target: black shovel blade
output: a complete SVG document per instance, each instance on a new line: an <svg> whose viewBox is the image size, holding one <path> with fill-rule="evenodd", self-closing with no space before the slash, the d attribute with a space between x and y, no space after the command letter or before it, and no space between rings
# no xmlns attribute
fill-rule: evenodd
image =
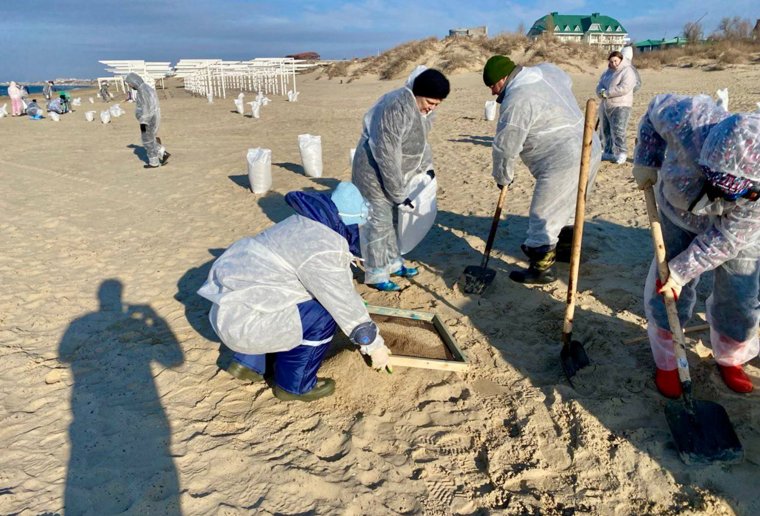
<svg viewBox="0 0 760 516"><path fill-rule="evenodd" d="M481 266L469 266L464 270L463 277L463 282L460 278L460 285L465 293L472 294L481 295L493 281L497 271Z"/></svg>
<svg viewBox="0 0 760 516"><path fill-rule="evenodd" d="M590 361L582 344L576 340L564 341L560 354L561 365L568 380L572 384L571 378L580 370L589 365Z"/></svg>
<svg viewBox="0 0 760 516"><path fill-rule="evenodd" d="M688 465L704 465L714 463L736 464L742 462L744 455L744 451L725 410L722 406L714 402L702 400L693 400L691 409L682 401L668 401L665 410L665 415L676 445L681 460Z"/></svg>

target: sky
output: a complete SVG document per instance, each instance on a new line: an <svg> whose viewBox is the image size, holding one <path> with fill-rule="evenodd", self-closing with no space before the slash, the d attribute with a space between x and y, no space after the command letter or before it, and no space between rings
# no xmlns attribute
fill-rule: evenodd
<svg viewBox="0 0 760 516"><path fill-rule="evenodd" d="M739 16L754 21L760 17L760 1L756 0L629 0L585 1L579 0L531 1L439 0L435 1L381 0L0 0L0 82L12 80L26 82L60 78L90 78L109 75L98 60L136 59L177 62L180 58L215 58L227 60L245 60L257 57L277 57L304 51L315 51L325 59L342 59L371 56L408 41L433 36L443 39L451 28L487 25L490 36L515 30L522 24L526 30L540 17L552 11L562 14L588 14L596 12L616 18L626 29L634 41L651 38L673 37L681 33L684 23L700 19L706 35L715 30L722 17Z"/></svg>

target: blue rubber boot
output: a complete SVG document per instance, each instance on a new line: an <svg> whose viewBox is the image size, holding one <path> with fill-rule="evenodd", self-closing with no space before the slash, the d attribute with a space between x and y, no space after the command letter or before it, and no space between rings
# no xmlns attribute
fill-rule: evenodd
<svg viewBox="0 0 760 516"><path fill-rule="evenodd" d="M397 284L391 281L383 281L385 282L371 284L367 284L367 286L374 288L381 291L390 292L395 291L399 291L402 289Z"/></svg>
<svg viewBox="0 0 760 516"><path fill-rule="evenodd" d="M406 267L402 265L401 268L391 274L391 276L395 276L399 277L410 278L418 275L418 269L415 267Z"/></svg>

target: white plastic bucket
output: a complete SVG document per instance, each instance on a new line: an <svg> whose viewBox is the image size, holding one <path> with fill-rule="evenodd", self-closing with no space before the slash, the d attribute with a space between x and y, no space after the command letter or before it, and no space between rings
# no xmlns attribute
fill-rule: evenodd
<svg viewBox="0 0 760 516"><path fill-rule="evenodd" d="M251 189L254 194L262 194L268 191L272 185L271 162L271 150L263 148L250 148L247 153L248 173L249 181Z"/></svg>
<svg viewBox="0 0 760 516"><path fill-rule="evenodd" d="M495 120L496 115L497 105L496 101L492 100L485 101L485 111L484 116L486 120L491 121Z"/></svg>
<svg viewBox="0 0 760 516"><path fill-rule="evenodd" d="M411 251L422 241L434 224L437 213L437 180L430 177L425 173L415 175L410 181L408 198L412 201L414 209L402 205L398 206L398 215L397 236L400 253L405 254Z"/></svg>
<svg viewBox="0 0 760 516"><path fill-rule="evenodd" d="M322 176L323 167L322 164L322 158L321 137L317 135L303 134L298 136L299 149L306 176L318 178Z"/></svg>

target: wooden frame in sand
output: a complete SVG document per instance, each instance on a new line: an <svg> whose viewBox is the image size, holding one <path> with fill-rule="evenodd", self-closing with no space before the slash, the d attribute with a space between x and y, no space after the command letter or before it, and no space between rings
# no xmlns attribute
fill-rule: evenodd
<svg viewBox="0 0 760 516"><path fill-rule="evenodd" d="M375 319L382 317L411 320L425 323L431 325L445 348L446 359L431 358L416 356L411 356L394 350L392 342L386 341L392 353L390 360L391 366L398 366L440 370L460 372L465 371L470 367L464 352L457 345L454 339L438 315L426 312L367 305L368 313ZM382 333L382 322L379 326Z"/></svg>

